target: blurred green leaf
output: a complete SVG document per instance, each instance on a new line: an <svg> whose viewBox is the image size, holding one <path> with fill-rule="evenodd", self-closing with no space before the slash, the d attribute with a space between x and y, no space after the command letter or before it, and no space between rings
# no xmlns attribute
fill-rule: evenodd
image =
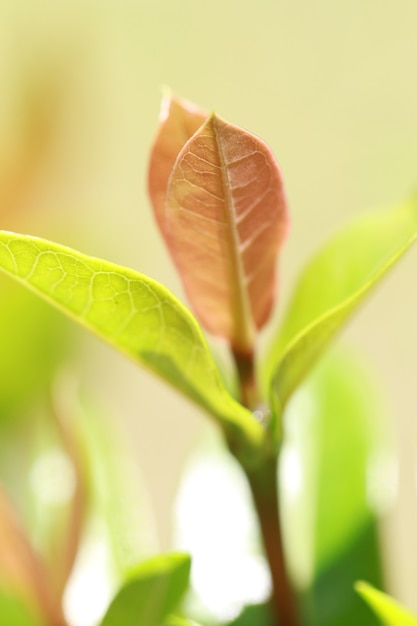
<svg viewBox="0 0 417 626"><path fill-rule="evenodd" d="M148 506L145 489L135 461L128 446L122 441L114 423L91 407L91 403L79 405L77 400L72 413L76 418L76 430L83 449L86 475L89 484L90 500L93 509L106 524L114 567L118 574L125 576L132 567L155 551L157 543L153 517Z"/></svg>
<svg viewBox="0 0 417 626"><path fill-rule="evenodd" d="M120 590L113 600L100 626L144 626L160 626L166 618L178 605L188 587L190 568L191 562L189 556L182 554L173 554L165 556L159 556L142 564L132 573L131 577Z"/></svg>
<svg viewBox="0 0 417 626"><path fill-rule="evenodd" d="M309 264L300 277L284 320L266 363L265 381L271 386L272 403L279 417L292 393L311 369L322 352L376 284L401 257L415 240L417 235L417 197L409 202L390 211L374 212L361 217L330 240Z"/></svg>
<svg viewBox="0 0 417 626"><path fill-rule="evenodd" d="M378 616L384 626L417 626L417 618L407 611L399 604L387 595L375 589L370 585L364 582L358 582L355 586L357 591L365 600Z"/></svg>
<svg viewBox="0 0 417 626"><path fill-rule="evenodd" d="M269 605L265 604L259 604L245 607L241 614L235 619L227 626L274 626Z"/></svg>
<svg viewBox="0 0 417 626"><path fill-rule="evenodd" d="M0 343L1 347L0 364L0 422L9 418L31 401L34 395L42 391L49 383L54 370L63 354L64 340L62 331L64 326L56 313L37 297L5 277L1 277L0 288L2 294L0 312Z"/></svg>
<svg viewBox="0 0 417 626"><path fill-rule="evenodd" d="M249 448L258 446L263 438L263 432L250 413L230 397L223 385L199 325L189 311L164 287L151 279L132 270L91 257L42 239L0 231L0 268L108 342L120 351L146 366L189 397L215 417L226 428L232 431L245 432L245 441L250 441Z"/></svg>
<svg viewBox="0 0 417 626"><path fill-rule="evenodd" d="M5 626L43 626L43 624L16 598L8 594L4 590L0 589L0 613L1 623Z"/></svg>
<svg viewBox="0 0 417 626"><path fill-rule="evenodd" d="M353 583L359 578L365 578L381 586L381 568L377 537L375 516L368 503L368 481L371 465L380 449L381 430L375 418L379 415L379 407L365 371L353 358L338 354L330 354L320 364L295 395L287 409L285 420L285 442L281 458L282 507L285 536L292 570L300 588L304 590L303 601L308 626L369 626L373 623L368 611L358 600L353 590Z"/></svg>
<svg viewBox="0 0 417 626"><path fill-rule="evenodd" d="M167 620L166 621L164 626L200 626L194 621L192 621L192 622L176 616L169 616Z"/></svg>
<svg viewBox="0 0 417 626"><path fill-rule="evenodd" d="M301 598L307 626L371 626L376 626L377 622L366 606L358 602L353 589L353 582L359 571L380 586L383 586L381 560L379 550L378 535L375 520L371 520L360 530L352 534L350 541L331 561L318 572L311 587Z"/></svg>

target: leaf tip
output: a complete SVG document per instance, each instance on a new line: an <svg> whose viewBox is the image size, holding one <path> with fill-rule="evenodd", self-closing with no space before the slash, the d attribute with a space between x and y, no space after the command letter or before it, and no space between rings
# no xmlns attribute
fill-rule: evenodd
<svg viewBox="0 0 417 626"><path fill-rule="evenodd" d="M161 124L165 122L168 117L171 104L172 101L175 97L170 87L165 85L161 85L161 96L162 94L159 116L159 123Z"/></svg>
<svg viewBox="0 0 417 626"><path fill-rule="evenodd" d="M365 582L361 580L354 582L354 589L358 594L362 596L367 590L369 587L368 583Z"/></svg>

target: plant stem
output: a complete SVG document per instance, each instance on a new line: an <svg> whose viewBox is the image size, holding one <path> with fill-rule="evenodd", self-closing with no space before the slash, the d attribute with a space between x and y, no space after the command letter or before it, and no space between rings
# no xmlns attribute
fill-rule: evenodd
<svg viewBox="0 0 417 626"><path fill-rule="evenodd" d="M255 369L255 356L253 352L245 354L233 350L233 355L238 375L241 398L242 405L251 410L256 409L260 399L257 385Z"/></svg>
<svg viewBox="0 0 417 626"><path fill-rule="evenodd" d="M277 478L277 455L271 455L254 470L245 469L259 521L261 533L272 579L271 607L278 626L296 626L299 624L293 591L287 572L282 542L282 533L280 520Z"/></svg>
<svg viewBox="0 0 417 626"><path fill-rule="evenodd" d="M282 540L282 532L280 519L277 474L278 452L274 452L274 447L269 438L265 437L265 452L262 458L255 467L249 467L244 464L234 449L230 446L232 452L240 463L248 479L259 523L266 556L270 570L272 582L271 607L277 626L299 626L294 595L286 566ZM234 357L239 378L242 404L247 408L253 411L260 405L260 395L258 390L255 369L255 354L240 354L233 350Z"/></svg>

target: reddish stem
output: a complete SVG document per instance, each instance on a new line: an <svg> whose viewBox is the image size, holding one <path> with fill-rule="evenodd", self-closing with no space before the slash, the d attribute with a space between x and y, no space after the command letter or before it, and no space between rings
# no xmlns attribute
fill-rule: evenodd
<svg viewBox="0 0 417 626"><path fill-rule="evenodd" d="M242 405L251 410L255 410L259 404L260 400L257 384L255 368L255 357L254 352L244 354L233 350L233 355L236 366L239 381L239 385L241 396L241 401Z"/></svg>
<svg viewBox="0 0 417 626"><path fill-rule="evenodd" d="M297 626L299 622L296 610L295 600L293 591L286 567L282 541L282 533L280 521L277 476L277 460L275 456L270 456L253 471L245 470L249 482L258 518L265 551L271 575L272 582L271 607L278 626Z"/></svg>
<svg viewBox="0 0 417 626"><path fill-rule="evenodd" d="M244 471L248 479L260 527L261 534L272 580L271 607L277 626L299 626L294 595L286 566L282 540L282 533L279 509L277 466L278 455L272 452L273 446L266 436L265 447L265 455L255 467L248 468L241 462ZM253 411L260 406L260 395L258 390L255 369L255 353L241 354L233 351L239 379L241 395L241 403L247 408ZM239 461L238 449L229 446Z"/></svg>

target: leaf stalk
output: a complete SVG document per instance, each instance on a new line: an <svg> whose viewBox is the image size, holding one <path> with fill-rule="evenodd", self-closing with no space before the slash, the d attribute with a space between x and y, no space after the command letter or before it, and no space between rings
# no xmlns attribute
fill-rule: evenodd
<svg viewBox="0 0 417 626"><path fill-rule="evenodd" d="M241 396L241 404L245 407L252 411L256 410L260 404L260 395L257 383L255 368L255 356L253 351L246 354L233 350L233 355L237 371Z"/></svg>

